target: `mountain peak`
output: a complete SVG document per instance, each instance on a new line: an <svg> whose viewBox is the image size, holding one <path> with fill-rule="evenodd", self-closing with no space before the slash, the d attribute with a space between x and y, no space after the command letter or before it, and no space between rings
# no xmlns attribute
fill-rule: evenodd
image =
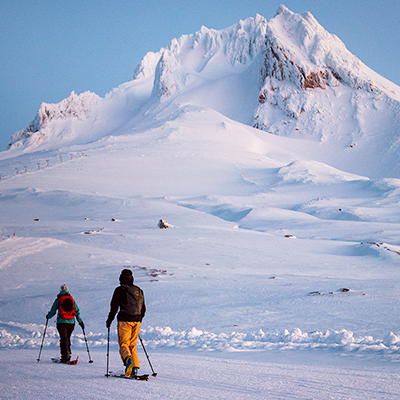
<svg viewBox="0 0 400 400"><path fill-rule="evenodd" d="M278 8L276 12L275 17L278 15L283 14L291 15L294 14L291 10L288 9L285 5L281 4Z"/></svg>
<svg viewBox="0 0 400 400"><path fill-rule="evenodd" d="M95 94L72 95L56 105L42 105L37 115L27 128L13 135L12 146L37 144L50 138L47 127L52 124L51 137L69 138L87 134L87 128L74 122L74 135L66 134L71 128L71 121L87 119L93 113L114 128L112 132L135 118L146 118L151 110L153 116L171 102L192 104L200 107L211 108L229 118L273 134L294 137L310 138L322 142L335 138L345 148L359 142L364 137L370 135L371 127L378 124L391 128L398 126L399 88L383 78L367 67L349 51L338 37L326 31L310 13L296 14L282 4L278 9L275 17L268 21L258 13L254 18L250 17L222 30L210 29L204 26L196 33L175 38L165 47L156 52L147 53L135 70L132 80L113 90L100 102ZM100 138L107 134L106 129L102 128Z"/></svg>

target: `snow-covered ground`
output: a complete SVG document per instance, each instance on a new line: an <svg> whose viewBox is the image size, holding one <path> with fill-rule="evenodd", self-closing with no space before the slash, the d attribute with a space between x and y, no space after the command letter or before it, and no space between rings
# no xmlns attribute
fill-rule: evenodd
<svg viewBox="0 0 400 400"><path fill-rule="evenodd" d="M400 397L400 288L400 179L397 144L399 87L390 86L392 93L380 86L378 94L348 84L307 93L310 109L293 125L276 135L248 126L252 95L259 96L253 85L253 63L242 64L228 71L221 67L221 52L207 53L211 58L200 72L201 45L190 54L188 42L229 44L228 35L203 29L194 37L182 39L163 54L164 70L149 54L137 78L112 91L105 99L73 95L61 105L42 105L40 115L55 118L41 127L40 117L29 130L16 135L14 147L0 154L0 361L2 398L124 398L131 389L136 398L394 399ZM105 325L111 296L123 268L132 268L136 283L144 290L147 310L140 332L158 376L146 383L105 378L107 335ZM49 360L58 354L58 337L53 318L48 327L39 364L37 360L47 314L62 283L67 284L80 307L93 363L89 365L83 333L77 326L72 338L73 355L81 357L77 366L55 365ZM319 103L326 123L317 140L301 125L311 121L321 128L313 108ZM236 32L242 40L257 23L265 34L266 23L259 17L226 32ZM112 327L110 369L121 369L114 323ZM165 100L151 85L169 83L177 91ZM182 75L189 65L197 71L191 89L184 89L194 72ZM140 349L141 373L152 372ZM173 50L185 67L171 68ZM172 225L172 229L158 229L160 218ZM149 65L157 70L148 78ZM261 44L255 40L252 56ZM263 108L262 115L267 119L269 109ZM237 48L249 48L239 40ZM308 13L303 19L314 23Z"/></svg>
<svg viewBox="0 0 400 400"><path fill-rule="evenodd" d="M317 163L296 163L277 169L265 155L241 149L243 138L210 140L199 119L194 121L190 141L181 139L186 126L154 129L147 141L145 134L114 138L66 154L62 162L56 153L36 153L36 160L49 159L49 165L38 169L30 154L13 159L28 165L28 170L3 179L1 183L1 330L1 368L10 381L3 382L6 398L30 397L36 391L49 398L58 391L57 376L64 376L63 366L48 363L58 352L58 338L53 320L47 331L40 364L36 363L47 313L61 284L66 282L81 309L95 363L86 365L86 346L79 326L73 336L73 351L83 361L70 369L69 396L94 398L117 397L126 385L140 385L141 398L165 397L178 398L395 398L399 393L400 332L399 327L399 265L398 179L373 180L341 172ZM110 382L104 378L107 335L105 325L110 299L121 269L132 267L136 283L144 289L148 310L141 333L159 376L150 382ZM270 135L264 138L266 151L279 151L289 162L291 140ZM117 351L114 323L111 340L112 349L111 368L122 368ZM156 226L162 217L174 228L162 230ZM150 373L146 358L141 352L142 370ZM259 135L257 131L239 125L237 129ZM222 136L211 123L212 115L207 115L206 123ZM28 364L29 374L22 377L20 371Z"/></svg>
<svg viewBox="0 0 400 400"><path fill-rule="evenodd" d="M58 399L117 399L129 397L137 399L383 399L396 399L400 397L400 379L398 367L376 360L372 362L336 355L275 352L241 353L196 354L192 352L156 351L149 355L158 375L150 378L148 382L134 381L105 377L106 367L106 352L97 350L91 353L94 363L88 364L83 349L80 353L80 360L76 366L56 365L46 357L38 364L36 360L37 352L33 350L16 351L4 349L1 353L1 365L2 379L0 384L2 399L41 399L45 398ZM114 366L118 364L117 350L115 347L111 353L110 361ZM146 372L152 372L147 365ZM139 355L143 354L139 348Z"/></svg>

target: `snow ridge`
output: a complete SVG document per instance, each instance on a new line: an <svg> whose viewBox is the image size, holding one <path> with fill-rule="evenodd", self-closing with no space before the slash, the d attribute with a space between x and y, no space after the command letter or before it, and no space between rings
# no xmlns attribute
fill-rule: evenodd
<svg viewBox="0 0 400 400"><path fill-rule="evenodd" d="M162 49L157 53L149 52L135 70L133 80L154 77L153 94L162 102L181 92L185 86L189 85L197 79L202 83L206 79L214 79L232 73L231 68L237 66L248 66L257 56L263 47L264 37L266 32L267 22L262 16L258 15L254 18L249 18L229 28L219 31L203 27L195 34L182 36L178 39L173 39L167 47Z"/></svg>
<svg viewBox="0 0 400 400"><path fill-rule="evenodd" d="M160 348L172 348L184 350L189 348L204 352L212 352L216 351L225 352L248 350L268 351L273 350L327 350L346 353L373 354L381 353L391 358L400 356L400 337L390 332L382 339L374 339L371 335L355 337L353 332L345 329L309 332L303 332L299 327L291 330L285 329L280 332L267 332L262 329L246 332L236 332L216 334L212 332L199 330L195 327L185 331L176 331L169 327L148 327L140 331L146 346L153 349ZM41 344L44 325L0 322L6 328L0 329L0 348L39 348ZM87 331L86 336L90 347L104 347L107 343L107 334ZM59 347L59 336L56 328L51 326L47 328L44 347ZM84 348L85 344L83 333L74 333L71 339L73 347ZM117 345L116 336L113 332L111 339L111 345ZM18 329L18 333L11 332Z"/></svg>
<svg viewBox="0 0 400 400"><path fill-rule="evenodd" d="M159 52L155 53L151 52L147 53L141 62L136 68L132 79L142 79L150 76L154 76L156 70L160 68L159 63L164 64L165 54L170 58L175 58L175 62L198 73L202 72L213 57L220 53L224 54L224 61L231 66L238 64L245 64L253 60L261 50L263 46L264 37L266 32L267 21L261 16L257 14L255 18L248 18L229 28L218 31L213 29L209 29L203 26L199 31L194 34L181 36L179 39L174 38L166 48L162 48ZM168 74L170 66L166 65L161 69ZM218 66L223 69L223 64Z"/></svg>

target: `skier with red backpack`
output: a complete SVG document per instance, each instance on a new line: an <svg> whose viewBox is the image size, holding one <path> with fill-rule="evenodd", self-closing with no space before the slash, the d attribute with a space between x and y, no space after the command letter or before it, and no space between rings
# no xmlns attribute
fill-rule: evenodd
<svg viewBox="0 0 400 400"><path fill-rule="evenodd" d="M84 324L80 316L79 307L70 294L68 288L65 284L60 286L60 292L54 302L51 309L46 316L47 319L52 318L58 310L57 323L57 329L60 336L61 363L66 363L70 362L71 354L71 345L70 338L75 326L75 316L83 331L84 329Z"/></svg>

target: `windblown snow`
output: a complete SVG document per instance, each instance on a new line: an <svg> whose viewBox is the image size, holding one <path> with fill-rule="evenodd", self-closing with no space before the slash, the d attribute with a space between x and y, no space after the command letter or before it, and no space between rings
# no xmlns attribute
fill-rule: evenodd
<svg viewBox="0 0 400 400"><path fill-rule="evenodd" d="M32 354L40 349L47 314L61 284L66 283L80 308L86 327L87 343L95 355L95 363L105 367L106 322L111 296L121 269L132 268L136 283L144 290L148 310L140 333L162 377L164 369L177 368L183 355L199 361L195 374L225 363L237 382L241 382L241 370L250 375L255 369L273 371L285 382L269 395L262 372L253 393L246 383L232 389L222 376L217 389L189 379L189 389L175 391L174 381L160 379L164 395L170 391L172 398L396 398L400 395L398 364L400 360L399 300L400 266L400 165L399 161L400 88L375 73L349 52L339 38L327 32L310 13L295 14L282 5L270 21L259 15L219 31L202 27L199 32L176 39L156 53L148 53L136 69L133 78L101 98L93 93L73 94L58 104L42 104L33 122L12 136L9 149L0 154L0 348L7 361L13 348ZM339 385L326 378L329 373L318 368L319 389L312 386L312 377L302 375L309 384L293 379L318 356L327 364L338 357L351 361L354 369L338 377ZM58 353L58 333L52 321L47 329L41 361L31 373L33 383L48 360ZM292 354L299 369L290 366L286 376L267 361ZM77 326L72 337L72 350L85 359L86 342ZM112 368L119 368L115 322L111 333ZM365 362L371 368L370 385L357 383ZM111 382L105 385L93 398L110 398ZM142 398L157 398L153 386ZM172 228L162 229L157 225L162 218ZM29 389L20 389L20 396L28 397ZM146 359L140 355L144 371Z"/></svg>

